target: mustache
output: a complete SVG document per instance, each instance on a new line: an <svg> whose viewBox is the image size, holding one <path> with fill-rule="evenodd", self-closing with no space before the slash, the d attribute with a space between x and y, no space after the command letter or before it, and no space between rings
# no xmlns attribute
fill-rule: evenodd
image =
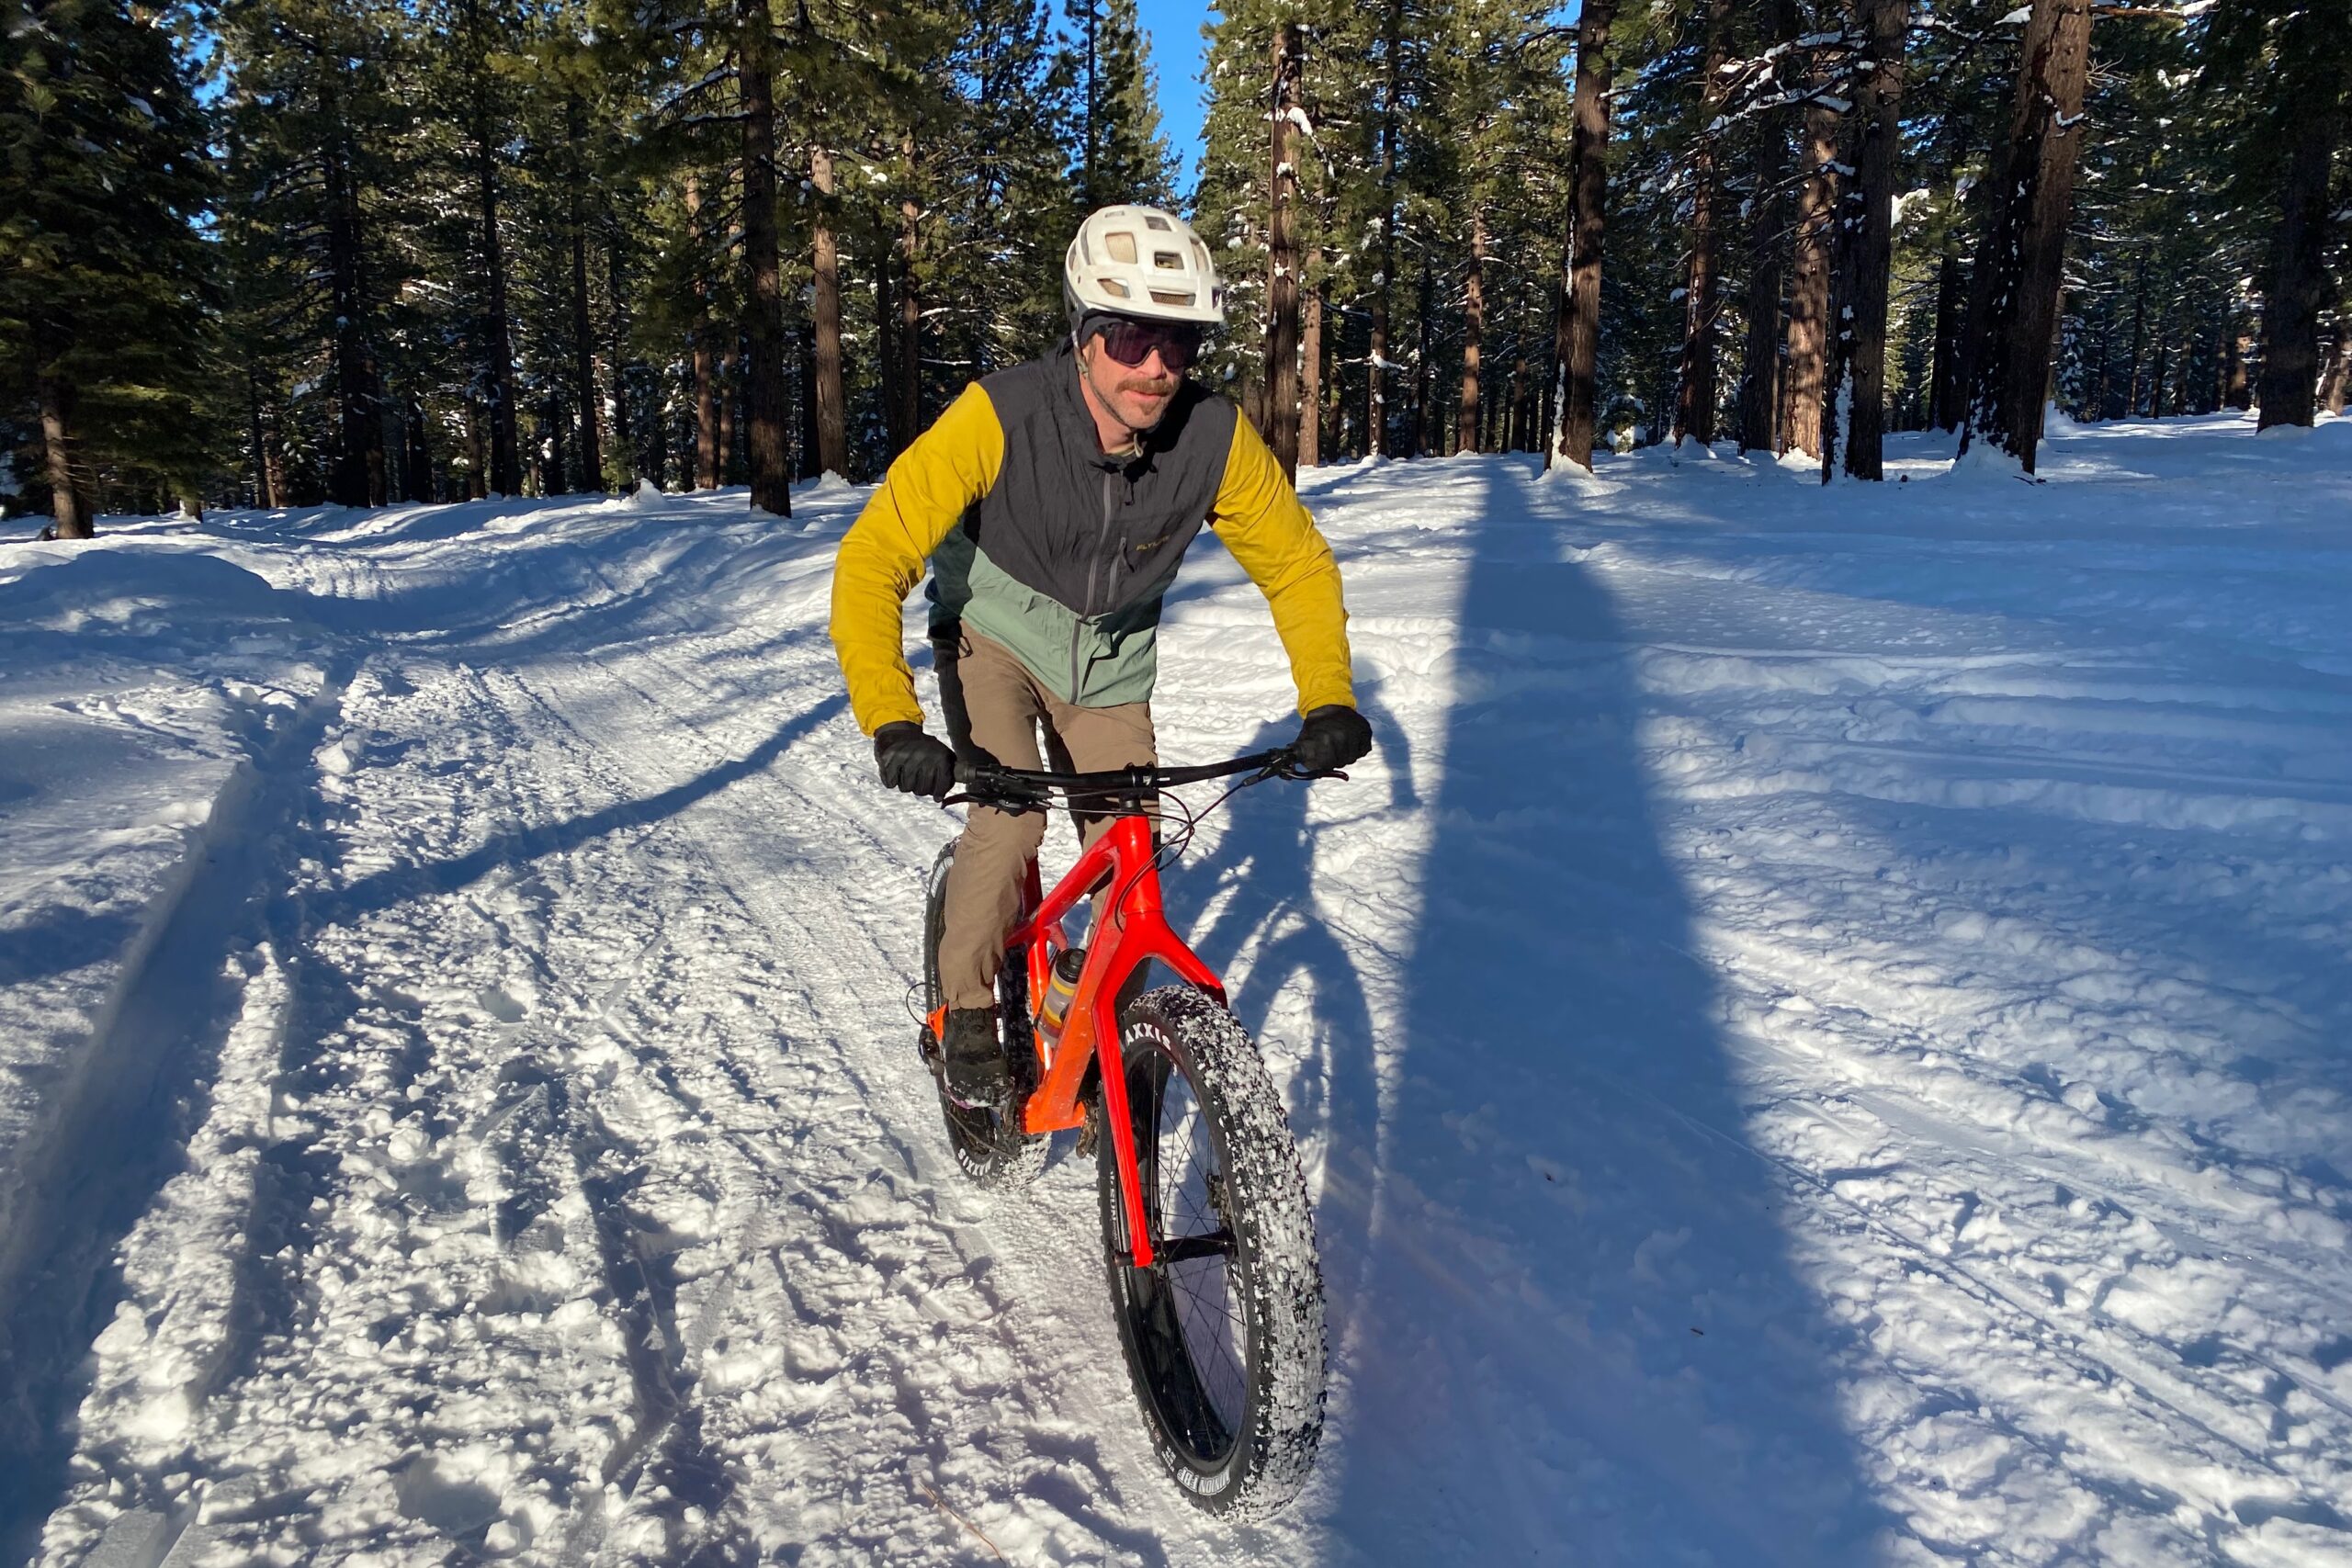
<svg viewBox="0 0 2352 1568"><path fill-rule="evenodd" d="M1173 391L1177 384L1177 378L1124 378L1120 384L1120 390L1159 395L1165 395Z"/></svg>

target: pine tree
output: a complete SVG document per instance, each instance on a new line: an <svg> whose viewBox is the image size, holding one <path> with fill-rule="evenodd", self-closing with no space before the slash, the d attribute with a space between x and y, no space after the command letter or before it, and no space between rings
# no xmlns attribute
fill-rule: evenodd
<svg viewBox="0 0 2352 1568"><path fill-rule="evenodd" d="M1072 172L1080 208L1085 210L1122 202L1173 207L1174 162L1159 121L1158 85L1134 0L1069 0L1066 15L1071 38L1070 66L1079 92L1078 162Z"/></svg>
<svg viewBox="0 0 2352 1568"><path fill-rule="evenodd" d="M2082 108L2087 78L2091 0L2035 0L2021 41L2008 131L1996 156L1992 215L1976 262L1970 315L1972 388L1962 450L1973 439L1990 440L2032 473L2048 385L2063 259L2078 156L2086 134Z"/></svg>
<svg viewBox="0 0 2352 1568"><path fill-rule="evenodd" d="M1614 19L1614 0L1587 0L1579 17L1574 96L1575 136L1570 156L1572 206L1565 265L1566 286L1558 329L1562 409L1546 466L1566 462L1591 468L1596 423L1597 381L1611 89L1610 32Z"/></svg>
<svg viewBox="0 0 2352 1568"><path fill-rule="evenodd" d="M16 26L0 28L0 401L31 408L53 525L60 537L86 538L92 533L102 476L110 472L152 489L192 495L209 476L207 382L214 372L207 325L212 260L193 228L215 187L204 153L209 127L195 99L183 18L134 11L117 0L33 0Z"/></svg>
<svg viewBox="0 0 2352 1568"><path fill-rule="evenodd" d="M2246 154L2255 181L2276 222L2261 266L2261 369L2257 400L2259 426L2312 423L2321 374L2320 317L2330 298L2325 262L2337 218L2331 190L2336 157L2352 117L2352 0L2230 0L2217 20L2217 51L2242 70L2250 63L2276 82L2267 112L2249 119Z"/></svg>

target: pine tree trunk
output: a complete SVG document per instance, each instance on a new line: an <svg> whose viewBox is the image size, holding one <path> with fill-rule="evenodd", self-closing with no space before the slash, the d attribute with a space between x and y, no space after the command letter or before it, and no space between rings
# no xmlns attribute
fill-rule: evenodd
<svg viewBox="0 0 2352 1568"><path fill-rule="evenodd" d="M1383 97L1378 186L1382 200L1380 264L1371 307L1371 337L1367 372L1365 446L1369 457L1385 455L1387 413L1385 390L1389 366L1389 294L1395 272L1396 141L1402 0L1390 0L1385 11L1384 39L1386 78Z"/></svg>
<svg viewBox="0 0 2352 1568"><path fill-rule="evenodd" d="M542 427L546 444L540 464L539 494L547 498L564 493L570 468L567 457L569 425L560 397L551 392L543 404Z"/></svg>
<svg viewBox="0 0 2352 1568"><path fill-rule="evenodd" d="M495 153L488 130L478 120L475 131L481 240L487 283L484 316L481 325L490 435L488 490L501 495L520 493L522 485L517 430L517 398L509 309L507 267L498 220L499 188Z"/></svg>
<svg viewBox="0 0 2352 1568"><path fill-rule="evenodd" d="M329 288L335 323L331 341L339 416L339 443L331 473L330 500L345 506L384 505L387 496L379 386L367 332L358 198L345 160L338 149L325 158Z"/></svg>
<svg viewBox="0 0 2352 1568"><path fill-rule="evenodd" d="M609 359L613 410L612 446L620 472L622 491L632 490L645 466L633 412L629 387L629 317L623 254L617 229L607 237L606 251L611 336ZM652 471L659 478L658 462Z"/></svg>
<svg viewBox="0 0 2352 1568"><path fill-rule="evenodd" d="M1748 239L1746 344L1740 390L1740 450L1778 453L1780 437L1781 367L1783 230L1788 209L1782 189L1788 173L1789 136L1775 116L1759 119L1752 169L1755 209ZM1793 0L1770 0L1767 31L1770 46L1785 53L1800 35L1801 18Z"/></svg>
<svg viewBox="0 0 2352 1568"><path fill-rule="evenodd" d="M1315 467L1320 463L1322 406L1324 396L1323 365L1324 348L1324 288L1319 281L1304 296L1301 359L1301 383L1296 458L1299 466ZM1307 265L1310 276L1321 264L1320 249L1309 250Z"/></svg>
<svg viewBox="0 0 2352 1568"><path fill-rule="evenodd" d="M1939 264L1935 306L1933 360L1929 395L1928 427L1939 430L1956 430L1963 416L1963 383L1960 368L1965 295L1961 264L1949 241Z"/></svg>
<svg viewBox="0 0 2352 1568"><path fill-rule="evenodd" d="M1087 0L1082 34L1084 85L1082 102L1084 118L1080 188L1083 208L1090 213L1106 204L1097 181L1102 117L1102 100L1099 89L1098 18L1093 0Z"/></svg>
<svg viewBox="0 0 2352 1568"><path fill-rule="evenodd" d="M1815 96L1807 102L1804 118L1804 180L1799 192L1786 341L1784 448L1817 458L1822 455L1822 413L1826 387L1832 261L1838 193L1838 146L1842 117L1834 106L1821 101L1832 80L1826 53L1818 52L1810 74Z"/></svg>
<svg viewBox="0 0 2352 1568"><path fill-rule="evenodd" d="M902 448L908 435L900 427L899 389L899 362L897 347L897 262L887 248L875 267L873 294L875 311L874 355L878 374L878 389L887 452L893 457Z"/></svg>
<svg viewBox="0 0 2352 1568"><path fill-rule="evenodd" d="M254 498L256 508L273 509L282 504L278 499L282 491L282 461L276 451L270 424L266 420L258 374L249 370L248 382L250 441L254 465Z"/></svg>
<svg viewBox="0 0 2352 1568"><path fill-rule="evenodd" d="M695 430L693 489L701 490L717 489L719 483L719 457L722 440L714 355L706 333L695 335L692 350L692 369L695 400Z"/></svg>
<svg viewBox="0 0 2352 1568"><path fill-rule="evenodd" d="M738 475L748 471L747 441L738 438L748 432L748 419L739 419L739 412L745 402L742 383L744 373L742 354L740 349L731 350L720 359L717 387L718 405L717 465L718 484L735 483Z"/></svg>
<svg viewBox="0 0 2352 1568"><path fill-rule="evenodd" d="M432 461L424 406L420 399L411 395L405 401L403 423L405 499L413 502L429 503L435 501Z"/></svg>
<svg viewBox="0 0 2352 1568"><path fill-rule="evenodd" d="M600 401L594 367L594 347L588 287L585 225L582 214L582 188L588 176L584 170L575 168L567 183L567 215L571 248L571 320L574 353L574 394L579 414L579 457L582 491L599 491L605 489L599 426ZM567 102L567 119L576 155L584 143L585 132L580 103L575 98Z"/></svg>
<svg viewBox="0 0 2352 1568"><path fill-rule="evenodd" d="M768 0L739 0L739 73L742 116L744 191L741 224L747 273L746 305L742 334L745 343L752 506L783 517L790 514L790 464L785 334L776 216L775 131L773 79L775 46Z"/></svg>
<svg viewBox="0 0 2352 1568"><path fill-rule="evenodd" d="M1994 195L1994 219L1977 265L1971 310L1970 405L1960 445L1964 453L1973 438L1990 439L2032 473L2050 376L2065 238L2082 141L2092 0L2035 0L2023 34L2017 89Z"/></svg>
<svg viewBox="0 0 2352 1568"><path fill-rule="evenodd" d="M2319 404L2330 414L2340 415L2345 412L2348 394L2352 394L2352 315L2339 314L2335 332L2334 346L2317 393ZM2233 355L2236 369L2230 400L2231 407L2244 408L2246 387L2242 353Z"/></svg>
<svg viewBox="0 0 2352 1568"><path fill-rule="evenodd" d="M817 369L813 327L800 330L795 333L798 348L799 478L804 480L818 479L825 471L820 464L818 423Z"/></svg>
<svg viewBox="0 0 2352 1568"><path fill-rule="evenodd" d="M2124 418L2137 418L2140 405L2141 377L2146 350L2147 258L2143 253L2135 270L2132 355L2123 413Z"/></svg>
<svg viewBox="0 0 2352 1568"><path fill-rule="evenodd" d="M2210 399L2200 396L2199 413L2213 413L2225 406L2233 366L2235 336L2227 299L2216 298L2213 334L2212 375L2205 384L2210 390Z"/></svg>
<svg viewBox="0 0 2352 1568"><path fill-rule="evenodd" d="M694 468L689 488L698 490L716 489L719 482L720 439L711 322L708 312L708 281L698 260L694 276L695 312L689 336L695 409ZM690 173L685 178L684 196L692 243L699 252L706 241L701 223L701 200L698 178Z"/></svg>
<svg viewBox="0 0 2352 1568"><path fill-rule="evenodd" d="M900 358L898 389L899 423L904 444L910 443L921 431L922 346L922 300L918 271L921 209L914 194L902 198L899 299L900 317L898 348ZM910 132L903 140L902 148L911 175L915 162L916 143Z"/></svg>
<svg viewBox="0 0 2352 1568"><path fill-rule="evenodd" d="M813 264L816 447L819 470L847 477L850 467L847 448L839 256L832 218L835 180L831 153L822 143L812 143L809 155L810 178L816 193L813 208Z"/></svg>
<svg viewBox="0 0 2352 1568"><path fill-rule="evenodd" d="M1883 479L1885 397L1885 350L1892 246L1892 207L1897 175L1905 63L1904 46L1911 0L1859 0L1864 35L1863 75L1858 85L1854 196L1849 207L1849 251L1842 271L1848 284L1840 325L1844 373L1836 394L1847 407L1844 471L1853 479Z"/></svg>
<svg viewBox="0 0 2352 1568"><path fill-rule="evenodd" d="M71 387L52 373L38 377L37 392L42 436L45 474L51 494L51 517L54 535L58 539L79 540L94 537L95 509L85 476L81 470L73 420L74 398Z"/></svg>
<svg viewBox="0 0 2352 1568"><path fill-rule="evenodd" d="M1297 367L1299 327L1299 260L1294 234L1294 212L1297 193L1298 130L1294 116L1298 112L1302 37L1295 23L1275 28L1272 47L1272 96L1268 293L1264 351L1264 379L1267 389L1264 425L1267 442L1287 478L1295 483L1298 460L1299 381Z"/></svg>
<svg viewBox="0 0 2352 1568"><path fill-rule="evenodd" d="M1436 449L1437 434L1431 327L1433 310L1433 279L1428 247L1424 244L1418 296L1418 337L1410 456L1420 457Z"/></svg>
<svg viewBox="0 0 2352 1568"><path fill-rule="evenodd" d="M1718 308L1716 210L1720 197L1719 137L1713 127L1722 108L1725 79L1722 67L1729 52L1734 0L1707 0L1705 44L1702 65L1701 130L1692 145L1690 176L1692 195L1690 248L1685 285L1686 319L1677 386L1673 435L1677 445L1686 436L1705 447L1714 441L1718 371L1715 329Z"/></svg>
<svg viewBox="0 0 2352 1568"><path fill-rule="evenodd" d="M2257 427L2313 424L2319 365L2318 331L2326 282L2324 264L2330 228L2330 176L2346 112L2342 100L2352 82L2352 6L2342 0L2312 0L2285 23L2279 51L2285 139L2288 148L2278 218L2264 279Z"/></svg>
<svg viewBox="0 0 2352 1568"><path fill-rule="evenodd" d="M2107 418L2111 388L2112 353L2115 332L2115 304L2111 299L2105 302L2101 311L2098 355L2086 419L2093 422Z"/></svg>
<svg viewBox="0 0 2352 1568"><path fill-rule="evenodd" d="M1607 50L1617 0L1586 0L1579 18L1574 85L1569 178L1571 209L1563 304L1555 334L1561 388L1557 431L1547 457L1546 468L1571 462L1590 471L1596 434L1600 300L1604 233L1611 64Z"/></svg>
<svg viewBox="0 0 2352 1568"><path fill-rule="evenodd" d="M1481 360L1485 319L1484 282L1483 276L1487 237L1484 209L1480 208L1472 213L1471 251L1465 285L1464 332L1461 389L1456 414L1454 445L1457 451L1476 452L1481 449Z"/></svg>
<svg viewBox="0 0 2352 1568"><path fill-rule="evenodd" d="M1564 390L1566 361L1562 351L1567 304L1567 270L1566 265L1551 278L1551 317L1554 329L1544 345L1545 355L1537 394L1539 408L1538 427L1548 468L1555 441L1559 412L1565 402Z"/></svg>
<svg viewBox="0 0 2352 1568"><path fill-rule="evenodd" d="M474 501L484 500L490 492L486 466L486 444L483 432L488 419L481 400L469 397L464 405L464 446L468 467L464 500ZM508 493L520 493L519 475L515 491Z"/></svg>

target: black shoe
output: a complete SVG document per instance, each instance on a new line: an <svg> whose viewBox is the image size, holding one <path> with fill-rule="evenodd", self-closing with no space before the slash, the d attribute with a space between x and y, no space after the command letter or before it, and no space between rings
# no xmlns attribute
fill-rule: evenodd
<svg viewBox="0 0 2352 1568"><path fill-rule="evenodd" d="M968 1109L993 1109L1002 1100L1010 1083L1008 1064L998 1036L995 1010L989 1008L951 1009L942 1046L944 1088L950 1098Z"/></svg>

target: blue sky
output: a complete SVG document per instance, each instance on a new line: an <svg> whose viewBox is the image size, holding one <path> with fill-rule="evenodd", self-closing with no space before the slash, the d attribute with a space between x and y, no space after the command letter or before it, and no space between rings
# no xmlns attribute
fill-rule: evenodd
<svg viewBox="0 0 2352 1568"><path fill-rule="evenodd" d="M1157 74L1163 130L1181 164L1178 186L1180 194L1189 192L1195 177L1204 111L1199 77L1206 45L1200 29L1214 13L1194 0L1138 0L1138 17L1149 40L1152 62Z"/></svg>

